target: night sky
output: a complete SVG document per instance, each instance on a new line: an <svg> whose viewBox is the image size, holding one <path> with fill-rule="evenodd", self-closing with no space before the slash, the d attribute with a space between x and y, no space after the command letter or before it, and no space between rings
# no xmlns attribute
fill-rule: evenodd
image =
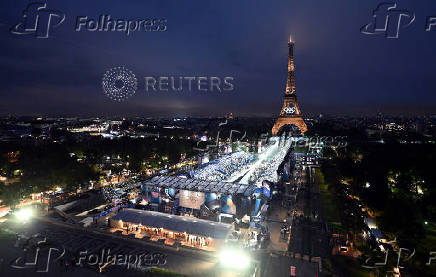
<svg viewBox="0 0 436 277"><path fill-rule="evenodd" d="M430 114L436 111L436 29L432 32L425 32L426 16L436 16L436 2L429 0L397 1L399 8L415 12L416 20L412 25L400 30L399 39L386 39L383 35L371 36L360 34L360 28L372 20L372 12L381 1L341 0L277 0L265 1L243 0L171 0L104 0L48 1L48 8L63 11L66 15L65 23L51 29L49 39L38 39L31 35L12 35L8 29L22 20L22 12L30 1L16 0L2 0L0 6L0 115L46 115L199 116L223 115L230 112L238 116L276 116L280 110L286 82L287 58L287 42L291 33L295 43L296 81L298 98L303 114L313 115L318 114L376 115L376 113L413 115ZM143 76L233 76L235 91L222 93L180 92L164 92L146 93L144 87ZM97 18L103 13L115 18L166 18L167 32L135 32L127 36L122 32L74 32L77 15ZM136 94L123 103L114 102L103 94L101 83L105 71L116 66L124 66L132 70L138 78L139 87Z"/></svg>

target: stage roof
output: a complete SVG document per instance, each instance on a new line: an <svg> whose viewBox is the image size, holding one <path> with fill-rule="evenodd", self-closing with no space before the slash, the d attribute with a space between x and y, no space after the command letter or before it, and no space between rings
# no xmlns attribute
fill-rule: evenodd
<svg viewBox="0 0 436 277"><path fill-rule="evenodd" d="M170 188L200 192L217 193L234 195L235 194L243 194L244 196L248 196L252 195L257 186L253 185L244 184L240 184L235 182L227 182L209 181L194 179L180 177L174 176L156 176L151 179L143 182L144 185L155 186L166 188Z"/></svg>
<svg viewBox="0 0 436 277"><path fill-rule="evenodd" d="M220 223L196 218L192 217L172 215L153 211L146 211L135 209L123 209L110 219L117 220L121 220L128 223L140 224L145 226L157 228L163 228L167 230L183 233L184 231L188 234L199 235L205 237L210 237L216 239L225 239L232 228L231 224Z"/></svg>

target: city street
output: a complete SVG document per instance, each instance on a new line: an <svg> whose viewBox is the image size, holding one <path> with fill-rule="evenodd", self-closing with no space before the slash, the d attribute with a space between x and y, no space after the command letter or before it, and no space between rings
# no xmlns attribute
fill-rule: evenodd
<svg viewBox="0 0 436 277"><path fill-rule="evenodd" d="M316 276L319 272L319 264L315 262L310 262L302 258L307 254L307 258L318 257L320 253L325 245L319 242L323 242L322 229L322 223L318 222L312 222L311 219L299 214L306 210L310 214L317 213L318 199L312 192L313 187L310 176L310 167L305 170L294 170L294 174L293 178L289 184L285 184L285 198L281 200L272 201L268 217L266 221L271 237L268 249L268 256L264 258L264 276L290 276L290 266L295 267L296 276ZM297 202L288 197L292 186L298 187ZM282 233L281 231L283 226L289 226L289 232ZM297 258L292 258L291 253ZM298 163L298 168L302 165Z"/></svg>
<svg viewBox="0 0 436 277"><path fill-rule="evenodd" d="M293 218L292 225L292 233L290 241L290 251L294 253L298 253L302 255L307 255L310 257L324 257L329 255L328 236L326 232L325 224L321 221L319 221L319 190L313 180L312 176L313 167L306 167L298 177L298 181L300 188L297 197L297 202L294 209L301 211L304 213Z"/></svg>
<svg viewBox="0 0 436 277"><path fill-rule="evenodd" d="M312 263L299 259L294 259L290 257L285 256L272 253L266 258L267 261L264 276L290 276L290 269L293 265L296 269L296 276L308 277L312 277L317 276L318 270L318 263Z"/></svg>

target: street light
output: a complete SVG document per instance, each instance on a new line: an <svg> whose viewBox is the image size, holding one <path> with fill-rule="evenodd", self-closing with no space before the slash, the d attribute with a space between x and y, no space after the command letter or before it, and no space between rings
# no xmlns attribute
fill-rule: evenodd
<svg viewBox="0 0 436 277"><path fill-rule="evenodd" d="M33 213L32 209L30 208L21 208L21 209L16 212L15 211L15 216L16 216L18 220L25 222L29 220Z"/></svg>
<svg viewBox="0 0 436 277"><path fill-rule="evenodd" d="M226 249L228 250L224 250L220 253L219 258L221 264L226 267L232 268L243 269L247 268L250 264L250 257L244 252L240 250L234 249Z"/></svg>

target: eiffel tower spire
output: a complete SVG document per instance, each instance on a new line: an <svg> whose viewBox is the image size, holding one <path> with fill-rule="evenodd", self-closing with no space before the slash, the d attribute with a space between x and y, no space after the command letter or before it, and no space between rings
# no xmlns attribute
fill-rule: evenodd
<svg viewBox="0 0 436 277"><path fill-rule="evenodd" d="M294 42L292 41L292 37L290 37L290 39L288 43L289 52L288 65L288 73L287 77L286 94L295 94L296 90L295 83L295 70L293 53L294 49Z"/></svg>

